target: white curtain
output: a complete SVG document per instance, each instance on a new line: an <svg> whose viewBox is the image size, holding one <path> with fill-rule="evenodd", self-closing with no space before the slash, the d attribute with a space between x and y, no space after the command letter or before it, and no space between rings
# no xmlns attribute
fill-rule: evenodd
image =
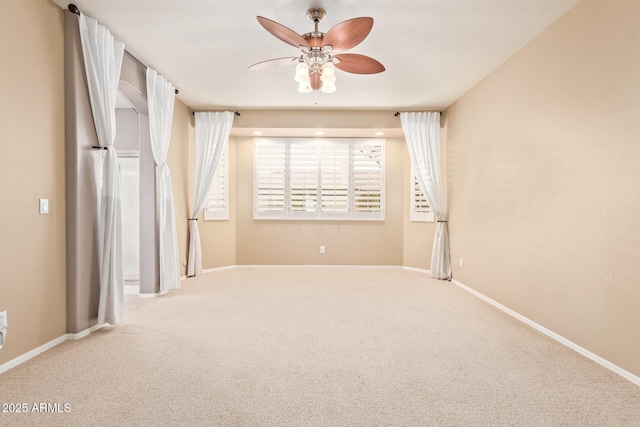
<svg viewBox="0 0 640 427"><path fill-rule="evenodd" d="M195 167L194 186L193 207L190 222L190 235L187 276L199 276L202 271L200 238L197 221L198 213L203 210L207 202L209 191L222 150L228 142L228 137L233 123L234 113L230 112L195 112Z"/></svg>
<svg viewBox="0 0 640 427"><path fill-rule="evenodd" d="M425 195L438 221L433 246L431 264L431 276L438 279L449 280L451 276L451 270L447 224L447 211L443 188L443 182L441 172L440 147L440 112L405 112L400 115L403 129L411 160L420 189Z"/></svg>
<svg viewBox="0 0 640 427"><path fill-rule="evenodd" d="M108 29L100 25L96 21L81 14L79 20L81 42L90 101L99 145L105 149L101 168L97 168L101 175L96 177L96 181L100 181L98 240L100 276L100 295L97 324L117 324L122 320L123 310L122 241L120 203L117 156L114 146L116 131L115 106L124 48L124 44L115 40Z"/></svg>
<svg viewBox="0 0 640 427"><path fill-rule="evenodd" d="M158 216L159 242L160 291L176 289L180 288L179 273L179 260L173 198L170 172L169 167L166 163L170 142L175 96L175 87L153 69L147 68L146 75L147 96L149 115L150 136L153 155L160 176L156 202Z"/></svg>

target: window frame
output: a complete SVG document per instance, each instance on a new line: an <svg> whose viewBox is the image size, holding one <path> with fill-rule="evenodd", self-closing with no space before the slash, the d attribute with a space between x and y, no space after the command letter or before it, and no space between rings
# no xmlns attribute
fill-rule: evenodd
<svg viewBox="0 0 640 427"><path fill-rule="evenodd" d="M385 140L378 138L267 138L254 138L254 173L253 216L254 220L304 220L385 221ZM314 204L307 209L292 210L292 178L295 171L292 162L292 146L295 151L305 152L299 147L306 147L310 159L317 158L315 183L316 193L312 192L313 186L301 188L302 199L306 195L308 200ZM376 211L356 211L355 200L356 189L355 184L355 151L359 148L370 147L380 165L370 173L362 174L363 170L366 172L368 165L360 159L359 171L360 179L366 186L378 179L380 204L373 207ZM348 158L348 170L334 169L330 167L331 151L340 151L338 147L343 147L349 143ZM260 192L258 186L272 180L267 170L278 174L275 180L277 184L272 187L273 199L263 197L267 191ZM347 211L340 212L340 205L344 203L344 188L340 186L338 181L343 180L345 172L347 177ZM314 169L311 161L308 168L298 175L298 182L304 183L313 181L308 171ZM333 165L345 160L336 153ZM273 148L271 155L265 147L270 144L278 148ZM324 204L329 198L333 198L334 204ZM333 211L323 210L333 208L337 209ZM363 210L369 209L364 203ZM323 182L327 182L327 186L323 188ZM343 175L340 179L337 174ZM374 201L378 199L375 194Z"/></svg>

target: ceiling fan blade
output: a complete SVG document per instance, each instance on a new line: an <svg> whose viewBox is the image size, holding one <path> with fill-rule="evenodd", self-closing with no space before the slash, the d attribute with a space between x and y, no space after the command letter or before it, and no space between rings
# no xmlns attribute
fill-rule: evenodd
<svg viewBox="0 0 640 427"><path fill-rule="evenodd" d="M311 83L311 87L313 90L317 90L321 88L322 86L322 82L318 73L314 73L310 75Z"/></svg>
<svg viewBox="0 0 640 427"><path fill-rule="evenodd" d="M298 34L292 30L276 22L260 16L258 16L257 19L258 21L266 30L279 39L295 47L304 46L308 48L309 44L305 39Z"/></svg>
<svg viewBox="0 0 640 427"><path fill-rule="evenodd" d="M248 67L248 70L252 70L252 71L269 69L287 66L297 63L299 59L298 57L286 57L280 58L267 60L259 62Z"/></svg>
<svg viewBox="0 0 640 427"><path fill-rule="evenodd" d="M338 24L331 28L326 34L323 41L323 46L330 45L332 46L334 52L338 52L345 51L354 47L363 41L367 36L371 30L373 25L373 18L367 17L360 17L351 19Z"/></svg>
<svg viewBox="0 0 640 427"><path fill-rule="evenodd" d="M378 61L368 56L357 54L341 54L333 56L339 59L340 62L336 63L335 67L343 71L356 74L376 74L385 71L385 67Z"/></svg>

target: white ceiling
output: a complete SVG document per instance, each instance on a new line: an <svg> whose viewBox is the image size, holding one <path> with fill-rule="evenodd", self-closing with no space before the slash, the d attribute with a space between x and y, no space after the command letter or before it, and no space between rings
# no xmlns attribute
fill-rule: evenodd
<svg viewBox="0 0 640 427"><path fill-rule="evenodd" d="M126 49L141 61L167 77L180 91L178 98L193 109L235 108L240 109L314 109L442 109L449 105L581 0L345 0L340 2L325 0L241 0L231 1L209 0L72 0L83 13L94 18L111 30L115 37L125 43ZM298 50L274 37L259 25L255 16L264 16L302 34L313 30L313 24L305 18L308 7L323 7L328 15L320 25L320 31L326 32L334 25L354 17L369 16L374 18L373 29L365 41L348 52L372 56L385 65L387 71L376 75L354 75L337 70L337 92L329 95L316 90L309 94L299 94L294 79L295 67L248 72L247 66L267 59L299 55ZM65 10L70 1L52 0Z"/></svg>

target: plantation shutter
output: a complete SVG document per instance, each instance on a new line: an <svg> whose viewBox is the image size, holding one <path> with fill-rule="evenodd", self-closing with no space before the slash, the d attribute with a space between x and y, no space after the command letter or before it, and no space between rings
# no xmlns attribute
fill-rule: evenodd
<svg viewBox="0 0 640 427"><path fill-rule="evenodd" d="M417 178L412 170L411 204L410 215L410 221L419 222L425 222L434 221L434 214L432 211L424 193L420 189Z"/></svg>
<svg viewBox="0 0 640 427"><path fill-rule="evenodd" d="M320 177L321 185L321 211L330 214L334 214L337 218L341 214L348 214L350 210L349 190L351 155L351 145L348 143L342 143L326 143L321 146L321 173Z"/></svg>
<svg viewBox="0 0 640 427"><path fill-rule="evenodd" d="M307 213L316 213L318 205L318 188L319 156L317 144L302 141L300 142L292 141L289 145L289 160L290 212L295 216L303 217L314 216Z"/></svg>
<svg viewBox="0 0 640 427"><path fill-rule="evenodd" d="M223 149L220 156L212 182L209 193L209 198L205 207L204 216L204 220L228 220L229 216L228 203L229 205L228 176L228 143Z"/></svg>
<svg viewBox="0 0 640 427"><path fill-rule="evenodd" d="M309 219L384 220L384 140L374 139L271 139L255 138L254 185L254 219Z"/></svg>
<svg viewBox="0 0 640 427"><path fill-rule="evenodd" d="M284 218L286 213L285 206L286 152L286 142L277 140L257 140L255 146L255 157L254 174L255 172L254 205L255 213L259 212L261 217Z"/></svg>
<svg viewBox="0 0 640 427"><path fill-rule="evenodd" d="M354 141L352 147L353 202L354 213L359 217L377 216L384 213L383 207L384 205L383 194L384 178L384 144L375 140L374 141L362 142Z"/></svg>

